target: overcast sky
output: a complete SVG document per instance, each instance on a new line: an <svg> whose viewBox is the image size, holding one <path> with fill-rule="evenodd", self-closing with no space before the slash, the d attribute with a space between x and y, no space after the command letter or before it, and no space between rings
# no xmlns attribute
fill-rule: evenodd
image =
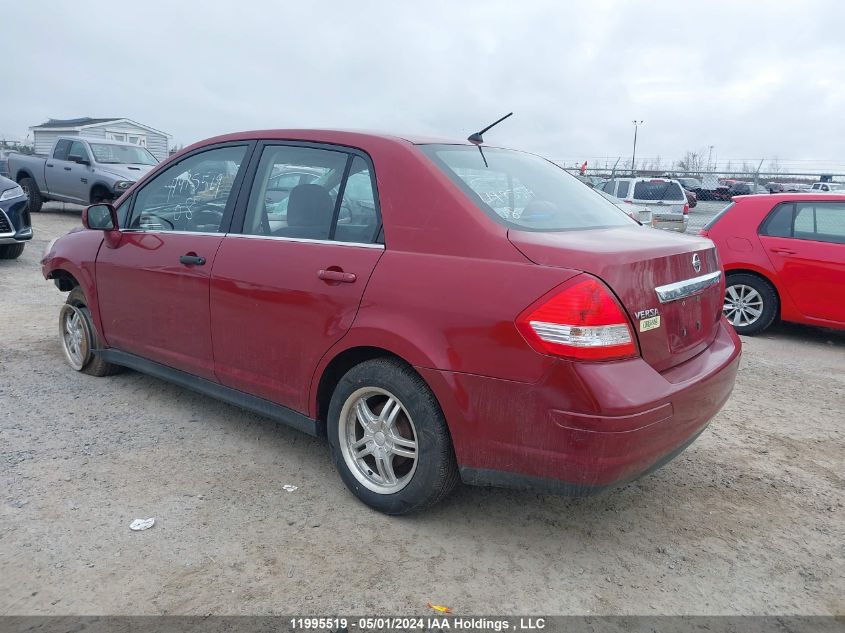
<svg viewBox="0 0 845 633"><path fill-rule="evenodd" d="M719 160L779 157L783 161L813 161L845 170L845 2L694 2L654 0L636 3L531 1L435 2L345 2L210 1L64 2L0 0L2 77L0 135L23 138L31 126L51 118L124 116L170 133L178 145L229 131L274 127L337 127L370 129L461 138L513 109L516 115L486 136L487 142L523 148L566 161L631 154L633 119L641 119L637 157L680 158L687 150L712 151Z"/></svg>

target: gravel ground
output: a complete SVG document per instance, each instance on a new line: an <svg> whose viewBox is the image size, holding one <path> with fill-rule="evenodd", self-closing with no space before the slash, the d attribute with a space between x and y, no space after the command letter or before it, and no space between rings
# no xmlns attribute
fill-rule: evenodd
<svg viewBox="0 0 845 633"><path fill-rule="evenodd" d="M425 613L427 601L451 606L455 613L638 614L845 614L845 509L844 504L845 334L781 324L762 337L744 340L744 356L734 395L701 438L676 460L650 477L599 497L575 499L461 486L446 502L421 515L392 519L368 510L349 494L332 468L324 442L133 371L102 380L75 373L64 365L57 338L57 312L65 296L41 278L38 260L47 241L79 223L79 213L52 205L34 217L36 238L19 261L0 262L0 329L0 448L3 497L0 501L0 614L144 614ZM153 529L131 533L130 521L155 516Z"/></svg>

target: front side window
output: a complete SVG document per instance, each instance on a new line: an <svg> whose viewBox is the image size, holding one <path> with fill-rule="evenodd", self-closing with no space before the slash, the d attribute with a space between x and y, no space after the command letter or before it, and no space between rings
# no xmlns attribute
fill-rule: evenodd
<svg viewBox="0 0 845 633"><path fill-rule="evenodd" d="M615 182L614 180L610 180L605 183L605 184L603 188L604 192L613 195Z"/></svg>
<svg viewBox="0 0 845 633"><path fill-rule="evenodd" d="M77 141L71 142L70 148L68 152L68 159L71 160L79 159L86 160L88 159L88 153L83 143Z"/></svg>
<svg viewBox="0 0 845 633"><path fill-rule="evenodd" d="M634 221L623 214L616 207L556 165L537 156L513 150L462 145L446 145L433 144L418 146L475 204L479 209L498 222L521 230L542 231L556 231L633 225Z"/></svg>
<svg viewBox="0 0 845 633"><path fill-rule="evenodd" d="M187 157L156 176L136 193L128 229L139 230L209 232L218 232L227 205L231 202L232 187L246 153L246 146L229 146L210 150Z"/></svg>

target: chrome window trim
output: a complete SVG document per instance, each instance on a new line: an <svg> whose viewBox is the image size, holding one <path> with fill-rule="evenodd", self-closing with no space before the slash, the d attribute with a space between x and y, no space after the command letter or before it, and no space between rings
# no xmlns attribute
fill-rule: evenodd
<svg viewBox="0 0 845 633"><path fill-rule="evenodd" d="M701 292L710 287L719 283L721 276L721 271L716 271L707 274L681 281L661 286L655 287L655 291L658 297L660 303L666 303L692 296Z"/></svg>
<svg viewBox="0 0 845 633"><path fill-rule="evenodd" d="M138 233L149 234L211 236L254 239L320 244L346 246L376 249L384 250L385 246L382 244L372 243L350 242L334 240L326 240L277 236L255 235L235 233L205 232L179 231L172 231L153 229L122 229L121 232L125 233L140 234Z"/></svg>
<svg viewBox="0 0 845 633"><path fill-rule="evenodd" d="M119 229L123 233L128 233L135 234L139 233L160 234L183 235L208 236L216 236L223 237L227 234L219 232L206 232L184 231L173 231L154 229Z"/></svg>
<svg viewBox="0 0 845 633"><path fill-rule="evenodd" d="M376 249L383 249L386 247L382 244L374 243L350 242L335 240L327 240L289 237L245 234L239 233L228 233L226 237L253 239L293 242L334 245L347 246Z"/></svg>

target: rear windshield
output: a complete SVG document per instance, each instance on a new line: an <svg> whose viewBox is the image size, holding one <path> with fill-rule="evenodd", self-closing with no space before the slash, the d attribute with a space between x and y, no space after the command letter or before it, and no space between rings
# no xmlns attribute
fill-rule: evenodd
<svg viewBox="0 0 845 633"><path fill-rule="evenodd" d="M671 181L637 181L634 187L633 199L643 201L686 201L685 195L681 187L677 182Z"/></svg>
<svg viewBox="0 0 845 633"><path fill-rule="evenodd" d="M455 145L432 145L419 145L421 150L487 214L496 221L521 230L544 231L555 231L626 226L636 223L617 208L579 180L551 162L531 154L505 149Z"/></svg>

